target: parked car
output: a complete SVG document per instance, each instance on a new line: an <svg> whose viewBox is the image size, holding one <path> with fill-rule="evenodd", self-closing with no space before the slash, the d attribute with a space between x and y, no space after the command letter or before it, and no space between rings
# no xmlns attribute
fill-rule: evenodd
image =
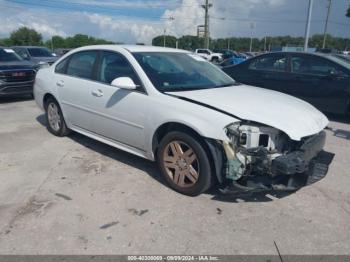
<svg viewBox="0 0 350 262"><path fill-rule="evenodd" d="M350 105L350 64L332 55L316 53L288 52L277 52L262 55L252 58L236 66L231 66L223 69L226 73L239 82L249 85L270 89L292 95L304 100L310 103L322 111L341 114L345 114L349 113Z"/></svg>
<svg viewBox="0 0 350 262"><path fill-rule="evenodd" d="M0 96L11 95L32 95L33 91L33 87L36 71L38 69L35 64L29 61L24 60L17 54L12 49L4 47L0 47Z"/></svg>
<svg viewBox="0 0 350 262"><path fill-rule="evenodd" d="M223 58L221 53L215 53L208 49L196 49L194 53L202 57L211 62L216 63L220 62L224 59Z"/></svg>
<svg viewBox="0 0 350 262"><path fill-rule="evenodd" d="M232 191L240 189L247 190L295 189L315 181L325 175L326 169L314 168L325 142L325 134L323 130L328 124L327 118L310 104L287 95L263 89L238 84L214 65L202 58L183 50L156 47L140 46L103 45L79 48L62 57L52 67L41 69L37 74L34 90L36 104L46 112L48 131L57 136L65 136L72 130L115 147L147 159L158 162L161 173L170 187L179 192L188 195L197 195L206 190L216 181L223 186L230 185Z"/></svg>
<svg viewBox="0 0 350 262"><path fill-rule="evenodd" d="M54 53L59 57L60 57L72 50L72 48L58 48L54 50Z"/></svg>
<svg viewBox="0 0 350 262"><path fill-rule="evenodd" d="M225 60L229 58L230 58L236 54L237 54L237 53L229 49L214 49L213 51L214 53L218 53L222 54L222 59Z"/></svg>
<svg viewBox="0 0 350 262"><path fill-rule="evenodd" d="M238 54L236 54L234 53L231 57L225 60L219 64L219 67L223 68L225 67L239 64L246 60L246 58Z"/></svg>
<svg viewBox="0 0 350 262"><path fill-rule="evenodd" d="M11 48L25 60L31 61L39 65L50 65L54 63L58 58L55 54L51 52L48 48L36 46L15 46Z"/></svg>

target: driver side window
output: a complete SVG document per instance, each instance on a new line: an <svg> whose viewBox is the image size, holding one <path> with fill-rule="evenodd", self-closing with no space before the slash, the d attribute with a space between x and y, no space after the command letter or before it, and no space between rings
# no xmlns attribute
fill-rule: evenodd
<svg viewBox="0 0 350 262"><path fill-rule="evenodd" d="M114 52L106 51L101 52L100 64L99 69L97 75L97 80L104 83L109 84L115 79L121 77L128 77L132 79L136 85L141 86L141 83L133 68L132 67L125 57L120 54Z"/></svg>

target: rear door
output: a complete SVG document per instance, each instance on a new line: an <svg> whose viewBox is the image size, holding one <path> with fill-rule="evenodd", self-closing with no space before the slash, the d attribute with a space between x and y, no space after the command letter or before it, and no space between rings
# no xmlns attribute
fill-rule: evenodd
<svg viewBox="0 0 350 262"><path fill-rule="evenodd" d="M323 112L344 113L348 110L349 102L349 96L350 80L347 71L334 62L326 58L315 55L305 54L292 54L290 59L291 63L290 74L291 74L290 81L287 82L285 86L287 93L298 97L312 104Z"/></svg>
<svg viewBox="0 0 350 262"><path fill-rule="evenodd" d="M69 58L57 65L55 71L55 85L56 83L62 109L66 119L70 124L83 129L91 131L93 127L93 113L91 103L91 91L95 83L94 81L96 72L95 68L97 63L98 51L92 50L87 51L83 51L72 54Z"/></svg>

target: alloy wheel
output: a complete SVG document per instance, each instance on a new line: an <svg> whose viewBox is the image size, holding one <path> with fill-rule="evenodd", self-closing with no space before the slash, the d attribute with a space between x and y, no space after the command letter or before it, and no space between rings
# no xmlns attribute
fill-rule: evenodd
<svg viewBox="0 0 350 262"><path fill-rule="evenodd" d="M50 103L48 106L47 111L48 115L48 119L50 127L55 131L59 131L61 127L61 115L60 117L58 106L54 103Z"/></svg>
<svg viewBox="0 0 350 262"><path fill-rule="evenodd" d="M177 186L182 187L189 187L194 185L198 180L200 173L199 166L199 162L197 157L195 153L191 147L185 143L181 141L171 141L165 148L163 157L164 165L167 174L170 178Z"/></svg>

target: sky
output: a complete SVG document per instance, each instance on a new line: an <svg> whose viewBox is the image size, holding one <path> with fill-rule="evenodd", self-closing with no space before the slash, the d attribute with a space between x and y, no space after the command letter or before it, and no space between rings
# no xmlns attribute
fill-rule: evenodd
<svg viewBox="0 0 350 262"><path fill-rule="evenodd" d="M139 42L150 44L153 37L163 34L164 29L167 35L173 35L177 37L187 34L196 35L198 25L204 24L204 10L201 6L206 0L0 0L0 20L2 24L0 31L0 37L6 37L14 30L21 26L25 26L33 28L42 34L44 39L48 39L53 35L59 35L65 37L80 33L117 42L121 42L131 44ZM308 0L209 0L212 5L209 11L210 19L210 34L212 38L250 36L258 37L283 35L304 36L308 4ZM342 37L350 37L350 19L345 16L346 11L350 4L350 0L333 0L330 16L328 32L335 36ZM329 0L314 0L311 28L311 34L322 33L327 13L327 7Z"/></svg>

